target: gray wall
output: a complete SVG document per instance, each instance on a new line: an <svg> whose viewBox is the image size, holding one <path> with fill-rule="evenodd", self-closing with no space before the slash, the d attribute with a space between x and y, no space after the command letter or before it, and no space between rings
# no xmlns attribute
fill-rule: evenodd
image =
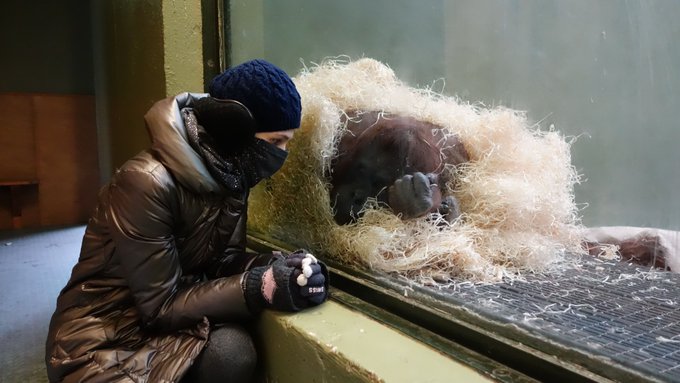
<svg viewBox="0 0 680 383"><path fill-rule="evenodd" d="M680 200L674 196L680 188L680 155L676 148L680 139L680 125L675 114L680 100L680 2L664 0L516 0L474 0L372 1L292 0L284 3L272 0L232 0L231 5L232 36L231 57L234 64L256 56L270 59L294 75L301 67L300 58L307 63L319 61L325 57L346 54L354 58L364 56L379 59L394 68L398 76L412 85L427 86L444 77L444 92L474 103L506 106L527 111L529 118L546 130L552 125L566 135L578 137L572 148L573 163L583 176L583 183L576 188L576 202L582 206L583 223L587 225L635 225L680 229ZM442 83L437 81L434 89L441 89Z"/></svg>
<svg viewBox="0 0 680 383"><path fill-rule="evenodd" d="M289 0L285 1L267 0L232 0L231 5L232 20L231 53L232 63L237 64L248 59L258 57L269 58L292 75L302 68L301 59L308 65L328 57L347 55L354 59L362 57L370 57L388 64L400 75L401 79L413 84L431 85L434 80L444 75L444 6L444 0L351 0L335 1Z"/></svg>
<svg viewBox="0 0 680 383"><path fill-rule="evenodd" d="M598 0L547 1L537 0L512 1L490 0L480 1L467 0L451 2L447 11L447 74L449 89L470 100L482 100L489 104L501 104L528 111L530 118L546 127L553 123L557 129L578 138L572 149L573 162L585 180L577 189L577 203L589 204L583 211L584 223L591 225L632 225L680 228L680 199L676 197L680 184L680 155L676 147L680 141L680 125L676 116L680 99L680 2L661 0L634 0L620 1Z"/></svg>

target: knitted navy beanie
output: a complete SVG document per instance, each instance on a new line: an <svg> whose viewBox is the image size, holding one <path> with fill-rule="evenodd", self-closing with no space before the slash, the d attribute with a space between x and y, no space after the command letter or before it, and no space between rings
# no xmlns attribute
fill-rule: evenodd
<svg viewBox="0 0 680 383"><path fill-rule="evenodd" d="M247 107L251 112L257 123L256 132L270 132L299 128L301 116L301 105L300 96L291 78L280 68L262 59L255 59L231 68L216 76L210 83L209 92L211 96L220 99L229 99L238 101Z"/></svg>

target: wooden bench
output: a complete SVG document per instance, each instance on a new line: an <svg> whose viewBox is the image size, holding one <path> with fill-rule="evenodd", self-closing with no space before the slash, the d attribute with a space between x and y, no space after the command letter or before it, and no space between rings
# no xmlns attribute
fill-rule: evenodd
<svg viewBox="0 0 680 383"><path fill-rule="evenodd" d="M31 179L25 180L0 180L0 188L8 187L10 191L10 208L12 220L12 228L17 229L22 227L22 202L20 197L20 193L24 187L38 186L38 180Z"/></svg>

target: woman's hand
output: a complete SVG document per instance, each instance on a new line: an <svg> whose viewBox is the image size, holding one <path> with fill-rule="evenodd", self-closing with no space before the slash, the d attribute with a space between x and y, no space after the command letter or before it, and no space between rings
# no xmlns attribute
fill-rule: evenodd
<svg viewBox="0 0 680 383"><path fill-rule="evenodd" d="M311 254L304 250L298 250L279 259L268 266L261 266L250 269L243 279L243 287L246 300L252 311L259 311L265 308L269 308L284 311L297 311L323 303L328 297L328 272L326 266Z"/></svg>

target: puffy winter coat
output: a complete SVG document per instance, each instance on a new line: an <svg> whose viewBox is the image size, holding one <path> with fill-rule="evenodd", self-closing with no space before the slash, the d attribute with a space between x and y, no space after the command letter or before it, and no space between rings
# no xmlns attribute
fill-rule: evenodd
<svg viewBox="0 0 680 383"><path fill-rule="evenodd" d="M50 325L46 348L47 371L51 382L177 382L205 345L211 323L245 320L250 317L240 285L241 273L229 276L227 269L245 255L246 195L236 198L227 196L189 144L180 110L204 95L186 93L156 103L144 117L152 139L152 148L142 152L124 164L100 192L98 205L87 226L78 263L73 268L71 278L60 294Z"/></svg>

